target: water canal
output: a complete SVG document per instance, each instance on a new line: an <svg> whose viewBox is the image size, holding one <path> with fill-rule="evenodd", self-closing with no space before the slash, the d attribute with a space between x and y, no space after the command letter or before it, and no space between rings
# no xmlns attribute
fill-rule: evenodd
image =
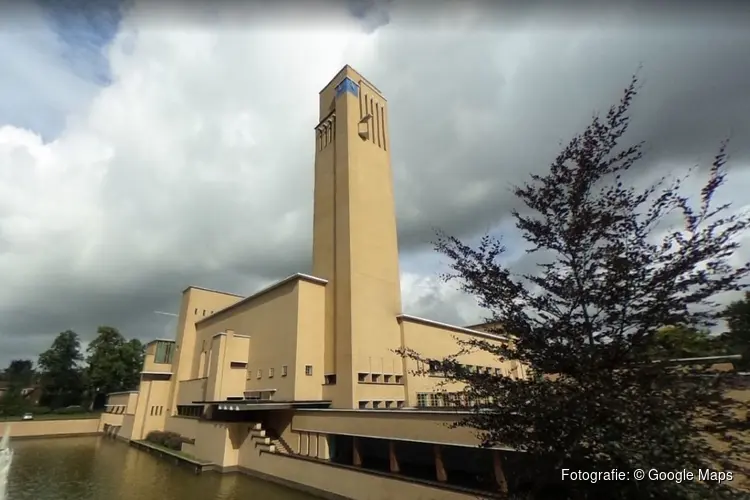
<svg viewBox="0 0 750 500"><path fill-rule="evenodd" d="M72 437L19 440L12 442L14 456L10 471L7 500L183 500L187 498L219 500L245 500L252 498L267 500L315 500L311 495L271 483L239 474L205 473L198 475L120 442L105 437Z"/></svg>

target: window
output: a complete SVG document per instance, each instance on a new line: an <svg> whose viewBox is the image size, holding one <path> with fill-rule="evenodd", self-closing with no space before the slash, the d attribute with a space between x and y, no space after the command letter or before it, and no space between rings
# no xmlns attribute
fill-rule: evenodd
<svg viewBox="0 0 750 500"><path fill-rule="evenodd" d="M403 376L399 375L396 375L395 378L395 383L397 384L401 384L403 380Z"/></svg>
<svg viewBox="0 0 750 500"><path fill-rule="evenodd" d="M392 381L392 375L384 375L384 382L387 383L391 383Z"/></svg>
<svg viewBox="0 0 750 500"><path fill-rule="evenodd" d="M496 376L501 376L502 374L502 369L500 368L495 368L494 371Z"/></svg>
<svg viewBox="0 0 750 500"><path fill-rule="evenodd" d="M359 401L359 408L362 409L366 409L368 404L368 402L366 401Z"/></svg>
<svg viewBox="0 0 750 500"><path fill-rule="evenodd" d="M274 368L269 368L269 378L273 378L274 376Z"/></svg>
<svg viewBox="0 0 750 500"><path fill-rule="evenodd" d="M328 374L330 375L326 375L324 379L324 383L327 385L335 385L336 383L336 374Z"/></svg>
<svg viewBox="0 0 750 500"><path fill-rule="evenodd" d="M373 401L373 407L374 409L378 409L382 408L382 401Z"/></svg>
<svg viewBox="0 0 750 500"><path fill-rule="evenodd" d="M206 310L203 310L202 313L203 316L206 316Z"/></svg>
<svg viewBox="0 0 750 500"><path fill-rule="evenodd" d="M283 365L281 369L281 375L282 377L286 377L288 373L288 369L287 365Z"/></svg>
<svg viewBox="0 0 750 500"><path fill-rule="evenodd" d="M199 405L181 405L177 407L177 415L181 417L187 417L198 418L202 416L203 411L203 407Z"/></svg>
<svg viewBox="0 0 750 500"><path fill-rule="evenodd" d="M368 374L366 373L359 373L358 376L358 382L362 383L367 381Z"/></svg>
<svg viewBox="0 0 750 500"><path fill-rule="evenodd" d="M386 408L393 408L395 405L395 401L386 401Z"/></svg>
<svg viewBox="0 0 750 500"><path fill-rule="evenodd" d="M381 380L380 379L381 375L379 374L372 374L371 376L372 378L372 382L375 383L380 383Z"/></svg>
<svg viewBox="0 0 750 500"><path fill-rule="evenodd" d="M173 342L157 341L156 346L154 361L154 363L159 364L171 364L172 362L174 344Z"/></svg>
<svg viewBox="0 0 750 500"><path fill-rule="evenodd" d="M308 376L312 376L313 374L313 366L311 365L305 365L305 375Z"/></svg>
<svg viewBox="0 0 750 500"><path fill-rule="evenodd" d="M198 308L195 308L194 314L197 315L198 315Z"/></svg>
<svg viewBox="0 0 750 500"><path fill-rule="evenodd" d="M420 407L426 407L427 405L427 393L418 393L417 396L417 406Z"/></svg>
<svg viewBox="0 0 750 500"><path fill-rule="evenodd" d="M397 404L397 408L403 408L405 403L404 402L403 400L400 400L396 402Z"/></svg>
<svg viewBox="0 0 750 500"><path fill-rule="evenodd" d="M263 370L259 369L257 371L257 379L261 379L262 377L262 371Z"/></svg>
<svg viewBox="0 0 750 500"><path fill-rule="evenodd" d="M434 393L430 394L430 406L441 406L440 404L440 400L442 399L440 394L439 394Z"/></svg>

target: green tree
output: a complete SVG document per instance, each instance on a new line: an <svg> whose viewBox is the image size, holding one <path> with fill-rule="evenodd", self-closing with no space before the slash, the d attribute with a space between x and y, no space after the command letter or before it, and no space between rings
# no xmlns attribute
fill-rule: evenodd
<svg viewBox="0 0 750 500"><path fill-rule="evenodd" d="M665 327L656 332L653 339L652 352L654 359L668 359L691 358L722 355L728 353L728 348L723 337L711 334L709 329L701 328L692 328L682 325Z"/></svg>
<svg viewBox="0 0 750 500"><path fill-rule="evenodd" d="M34 375L33 364L31 360L12 360L9 365L4 371L3 378L6 384L5 390L0 398L0 413L7 415L18 415L23 413L28 410L30 406L23 393L24 389L29 388L33 383Z"/></svg>
<svg viewBox="0 0 750 500"><path fill-rule="evenodd" d="M57 336L49 349L40 354L38 363L41 373L42 396L39 402L44 406L55 408L81 404L84 394L84 375L79 364L83 359L80 341L78 334L70 330L66 330Z"/></svg>
<svg viewBox="0 0 750 500"><path fill-rule="evenodd" d="M127 341L117 329L107 326L100 326L97 331L98 335L95 340L90 343L87 352L87 380L92 396L97 397L112 392L135 389L139 383L144 353L144 348L140 341L136 339Z"/></svg>
<svg viewBox="0 0 750 500"><path fill-rule="evenodd" d="M561 468L597 471L646 469L694 471L709 467L739 470L727 462L745 449L741 440L731 440L731 432L741 426L734 412L736 404L725 396L725 374L699 378L699 368L677 370L668 363L653 363L653 338L668 324L706 329L722 314L710 302L716 294L740 288L741 280L750 273L750 264L734 269L728 260L738 246L736 237L748 227L748 219L711 202L717 189L724 183L725 143L721 147L710 169L697 206L680 192L680 180L662 179L645 190L626 185L626 173L642 156L642 143L624 147L620 142L629 125L629 109L638 90L635 76L620 101L603 117L595 116L591 124L565 146L546 174L532 175L529 182L512 190L525 209L513 212L517 228L541 261L539 274L517 275L498 258L505 251L500 240L486 235L477 245L469 245L450 235L440 234L435 248L450 259L451 271L445 279L455 279L487 309L498 334L512 336L497 344L481 338L461 341L461 352L435 361L405 349L402 354L444 372L448 383L464 383L464 415L458 425L476 429L485 446L500 445L526 453L508 455L508 462L524 465L506 470L511 492L525 478L530 486L525 498L544 498L552 490L559 499L699 499L745 497L728 486L710 481L562 481ZM527 366L532 376L523 379L469 370L459 363L459 355L479 349L502 359L517 359ZM679 215L682 223L659 239L668 215ZM705 435L727 444L721 452Z"/></svg>
<svg viewBox="0 0 750 500"><path fill-rule="evenodd" d="M743 355L743 359L739 364L742 369L746 370L750 369L750 293L746 292L743 299L731 303L724 312L724 316L729 330L724 334L723 338L733 352Z"/></svg>

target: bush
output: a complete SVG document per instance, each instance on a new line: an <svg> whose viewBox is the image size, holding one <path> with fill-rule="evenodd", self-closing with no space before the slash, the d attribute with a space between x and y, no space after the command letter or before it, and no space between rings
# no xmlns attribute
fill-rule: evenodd
<svg viewBox="0 0 750 500"><path fill-rule="evenodd" d="M146 441L147 441L166 448L177 451L181 451L183 442L187 442L187 440L177 433L166 431L150 431L146 437Z"/></svg>
<svg viewBox="0 0 750 500"><path fill-rule="evenodd" d="M43 415L48 414L52 411L49 407L45 407L41 406L40 407L36 407L32 409L32 413L36 415Z"/></svg>

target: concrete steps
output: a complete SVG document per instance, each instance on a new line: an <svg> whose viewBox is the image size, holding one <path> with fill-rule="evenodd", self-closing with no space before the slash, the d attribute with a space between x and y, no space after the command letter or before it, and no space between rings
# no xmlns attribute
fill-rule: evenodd
<svg viewBox="0 0 750 500"><path fill-rule="evenodd" d="M258 448L262 451L272 453L276 453L276 446L272 442L270 438L266 434L266 430L262 428L262 423L253 423L250 427L250 436L254 443L256 448Z"/></svg>

